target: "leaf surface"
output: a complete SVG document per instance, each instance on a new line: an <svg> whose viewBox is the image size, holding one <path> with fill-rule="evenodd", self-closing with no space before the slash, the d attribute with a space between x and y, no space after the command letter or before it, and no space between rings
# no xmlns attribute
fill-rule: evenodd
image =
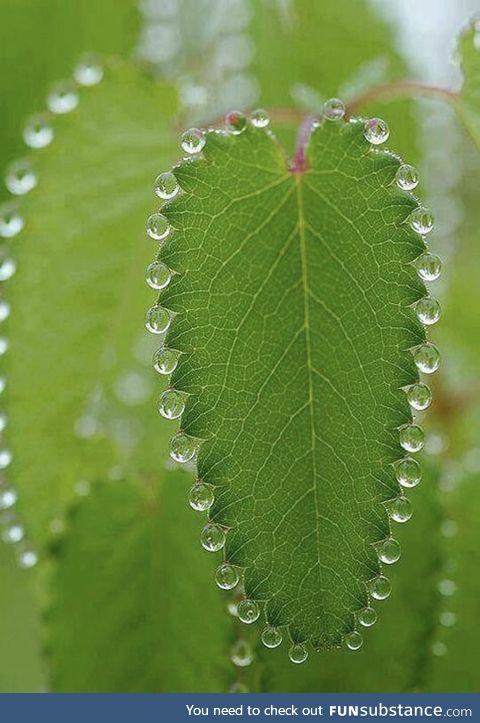
<svg viewBox="0 0 480 723"><path fill-rule="evenodd" d="M229 529L226 550L227 561L246 568L246 595L266 603L266 617L273 625L288 625L293 640L310 640L315 648L337 646L354 627L354 612L368 603L366 584L380 572L375 544L390 536L388 519L383 503L400 493L393 464L402 457L397 429L412 417L402 388L418 379L410 348L422 342L425 335L410 306L426 292L409 263L423 251L424 244L405 222L417 202L392 184L400 161L391 154L369 149L360 122L326 123L315 128L307 148L308 168L304 174L290 173L282 150L270 133L251 127L238 136L209 133L203 159L179 165L175 172L185 195L163 208L175 230L161 255L177 274L159 301L176 315L166 342L182 353L171 385L189 396L181 426L185 433L204 441L198 457L199 476L217 487L212 520Z"/></svg>
<svg viewBox="0 0 480 723"><path fill-rule="evenodd" d="M228 652L232 628L222 595L208 579L213 577L212 559L196 545L197 532L194 512L185 505L185 483L190 481L184 472L164 473L162 483L143 484L126 480L95 485L91 493L73 509L67 533L54 552L55 572L52 584L52 604L48 617L52 692L224 692L233 678Z"/></svg>
<svg viewBox="0 0 480 723"><path fill-rule="evenodd" d="M170 126L176 107L176 95L169 85L154 83L137 70L119 61L107 68L105 80L98 86L84 91L77 111L56 121L56 137L51 146L35 153L40 184L20 204L26 227L11 243L18 273L7 283L6 296L12 310L4 325L11 344L4 365L7 379L6 406L9 411L8 444L14 455L8 478L19 492L18 510L35 545L41 545L49 533L49 522L61 513L79 481L105 475L110 465L128 466L128 453L133 441L151 429L157 444L149 443L150 456L140 456L142 469L148 468L153 459L156 465L166 451L153 400L152 344L144 351L146 331L142 334L143 314L152 290L138 282L151 258L152 245L143 238L144 219L152 200L151 182L163 164L167 166L174 153Z"/></svg>

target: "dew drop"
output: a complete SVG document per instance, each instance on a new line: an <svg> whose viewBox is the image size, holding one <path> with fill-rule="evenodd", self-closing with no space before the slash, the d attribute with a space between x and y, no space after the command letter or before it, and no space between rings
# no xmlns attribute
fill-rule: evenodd
<svg viewBox="0 0 480 723"><path fill-rule="evenodd" d="M239 640L231 647L230 658L232 663L238 667L247 667L252 663L253 659L253 651L250 643L244 640Z"/></svg>
<svg viewBox="0 0 480 723"><path fill-rule="evenodd" d="M413 353L416 366L422 372L426 374L431 374L438 370L440 363L440 354L438 348L434 345L430 343L425 344L416 348Z"/></svg>
<svg viewBox="0 0 480 723"><path fill-rule="evenodd" d="M181 146L184 151L189 154L193 154L201 152L205 146L206 140L204 133L199 128L191 128L182 135Z"/></svg>
<svg viewBox="0 0 480 723"><path fill-rule="evenodd" d="M307 649L305 645L301 643L295 643L290 647L289 654L289 658L292 663L300 664L306 661L308 657L308 653Z"/></svg>
<svg viewBox="0 0 480 723"><path fill-rule="evenodd" d="M391 584L389 580L385 576L381 575L371 581L369 585L369 589L370 593L374 599L379 600L383 600L389 597L391 590Z"/></svg>
<svg viewBox="0 0 480 723"><path fill-rule="evenodd" d="M399 462L396 467L396 477L401 486L408 488L412 488L418 485L421 480L421 469L419 463L412 458L408 457Z"/></svg>
<svg viewBox="0 0 480 723"><path fill-rule="evenodd" d="M441 595L448 597L454 595L457 589L457 586L455 582L449 579L442 579L438 585L438 589Z"/></svg>
<svg viewBox="0 0 480 723"><path fill-rule="evenodd" d="M245 131L247 124L247 119L244 113L237 111L230 111L225 117L225 125L227 130L234 135L238 135Z"/></svg>
<svg viewBox="0 0 480 723"><path fill-rule="evenodd" d="M24 227L24 220L14 205L8 203L2 205L0 208L0 236L3 238L12 238L22 231Z"/></svg>
<svg viewBox="0 0 480 723"><path fill-rule="evenodd" d="M14 195L23 195L28 193L37 185L38 179L29 161L26 160L14 161L8 168L5 177L5 184L8 190Z"/></svg>
<svg viewBox="0 0 480 723"><path fill-rule="evenodd" d="M432 647L432 651L433 655L437 656L441 656L445 655L448 651L447 647L444 643L440 641L437 641L433 643Z"/></svg>
<svg viewBox="0 0 480 723"><path fill-rule="evenodd" d="M2 356L7 352L9 347L9 343L8 339L4 337L0 337L0 356Z"/></svg>
<svg viewBox="0 0 480 723"><path fill-rule="evenodd" d="M258 128L264 128L268 126L270 122L270 118L267 112L263 109L255 109L251 114L251 121L252 125Z"/></svg>
<svg viewBox="0 0 480 723"><path fill-rule="evenodd" d="M279 628L271 626L267 626L263 631L261 637L263 644L268 648L272 649L278 647L282 643L283 637L282 633Z"/></svg>
<svg viewBox="0 0 480 723"><path fill-rule="evenodd" d="M421 323L428 326L436 323L440 319L441 309L438 300L432 297L425 297L418 301L415 306L415 310L418 318Z"/></svg>
<svg viewBox="0 0 480 723"><path fill-rule="evenodd" d="M401 555L401 550L400 545L397 541L392 538L388 538L382 543L378 549L379 559L386 564L393 564L399 560Z"/></svg>
<svg viewBox="0 0 480 723"><path fill-rule="evenodd" d="M235 681L237 682L233 683L229 690L229 693L235 693L239 694L244 693L248 693L249 691L248 687L242 682L240 681Z"/></svg>
<svg viewBox="0 0 480 723"><path fill-rule="evenodd" d="M14 544L20 542L24 538L25 532L24 528L20 524L16 523L8 527L3 531L2 536L3 541L9 544Z"/></svg>
<svg viewBox="0 0 480 723"><path fill-rule="evenodd" d="M364 129L364 136L368 142L374 145L378 145L387 141L389 137L389 128L386 122L379 118L371 118L365 122Z"/></svg>
<svg viewBox="0 0 480 723"><path fill-rule="evenodd" d="M397 170L395 177L396 182L398 187L403 190L410 191L416 188L419 182L419 177L417 169L413 166L408 164L402 164Z"/></svg>
<svg viewBox="0 0 480 723"><path fill-rule="evenodd" d="M8 467L11 463L13 459L13 455L9 449L1 449L0 452L0 469L4 469Z"/></svg>
<svg viewBox="0 0 480 723"><path fill-rule="evenodd" d="M393 500L389 506L389 514L392 520L399 523L405 523L410 519L412 515L412 511L411 504L407 497L401 495L394 500Z"/></svg>
<svg viewBox="0 0 480 723"><path fill-rule="evenodd" d="M202 512L210 509L214 503L214 490L212 486L201 481L197 481L190 490L189 501L190 505L194 510Z"/></svg>
<svg viewBox="0 0 480 723"><path fill-rule="evenodd" d="M423 411L430 406L432 399L432 395L428 386L422 382L409 386L406 391L407 395L407 399L411 407L417 411Z"/></svg>
<svg viewBox="0 0 480 723"><path fill-rule="evenodd" d="M374 608L368 606L358 612L357 615L358 622L365 627L370 627L374 625L377 619L377 614Z"/></svg>
<svg viewBox="0 0 480 723"><path fill-rule="evenodd" d="M40 149L49 145L52 141L54 137L54 132L48 116L44 115L37 115L30 118L25 125L23 132L23 137L27 146L34 149Z"/></svg>
<svg viewBox="0 0 480 723"><path fill-rule="evenodd" d="M239 618L242 622L248 625L255 622L260 616L260 608L258 604L255 600L243 600L238 604L237 613Z"/></svg>
<svg viewBox="0 0 480 723"><path fill-rule="evenodd" d="M239 575L237 569L228 563L224 563L217 568L215 576L216 583L218 587L224 590L230 590L236 587L238 583L239 579Z"/></svg>
<svg viewBox="0 0 480 723"><path fill-rule="evenodd" d="M146 274L146 282L152 289L159 290L167 287L171 279L171 271L162 261L154 261L147 267Z"/></svg>
<svg viewBox="0 0 480 723"><path fill-rule="evenodd" d="M6 379L4 376L0 376L0 395L3 393L7 385Z"/></svg>
<svg viewBox="0 0 480 723"><path fill-rule="evenodd" d="M13 277L17 269L15 260L11 258L7 258L0 262L0 282L8 280Z"/></svg>
<svg viewBox="0 0 480 723"><path fill-rule="evenodd" d="M193 438L182 432L178 432L172 439L170 443L170 454L171 458L180 463L186 463L193 459L197 451L197 443Z"/></svg>
<svg viewBox="0 0 480 723"><path fill-rule="evenodd" d="M425 435L423 429L417 425L412 424L410 425L406 425L400 429L400 444L407 452L414 453L419 451L424 447L425 439Z"/></svg>
<svg viewBox="0 0 480 723"><path fill-rule="evenodd" d="M6 429L7 425L7 417L5 413L0 413L0 433L4 431Z"/></svg>
<svg viewBox="0 0 480 723"><path fill-rule="evenodd" d="M183 414L185 407L185 396L181 393L174 389L167 389L162 394L159 401L159 407L158 405L159 413L165 418L171 420L178 419Z"/></svg>
<svg viewBox="0 0 480 723"><path fill-rule="evenodd" d="M0 510L5 510L9 509L14 506L17 501L18 497L17 492L13 489L0 489Z"/></svg>
<svg viewBox="0 0 480 723"><path fill-rule="evenodd" d="M435 281L440 277L442 266L441 259L436 255L429 252L426 252L416 259L414 263L415 267L420 278L425 281Z"/></svg>
<svg viewBox="0 0 480 723"><path fill-rule="evenodd" d="M345 641L346 647L350 650L355 651L361 648L363 644L363 639L362 634L356 631L352 631L345 636Z"/></svg>
<svg viewBox="0 0 480 723"><path fill-rule="evenodd" d="M323 105L323 116L327 119L333 121L340 120L344 117L345 113L345 106L342 100L338 98L329 98Z"/></svg>
<svg viewBox="0 0 480 723"><path fill-rule="evenodd" d="M152 239L157 241L161 241L167 238L171 231L171 227L167 218L162 213L154 213L147 219L146 231L147 235Z"/></svg>
<svg viewBox="0 0 480 723"><path fill-rule="evenodd" d="M154 352L153 363L154 369L160 374L165 375L169 375L176 369L178 361L178 352L162 347Z"/></svg>
<svg viewBox="0 0 480 723"><path fill-rule="evenodd" d="M10 313L10 304L5 300L1 299L0 302L0 322L4 321L9 317Z"/></svg>
<svg viewBox="0 0 480 723"><path fill-rule="evenodd" d="M30 569L34 567L38 562L38 556L37 552L31 549L25 549L20 551L17 558L19 566L24 569Z"/></svg>
<svg viewBox="0 0 480 723"><path fill-rule="evenodd" d="M237 617L238 615L238 601L236 600L230 600L227 605L227 610L229 614L233 617Z"/></svg>
<svg viewBox="0 0 480 723"><path fill-rule="evenodd" d="M74 78L77 83L82 86L89 87L94 86L101 82L104 75L104 71L99 56L95 54L87 54L82 57L74 70Z"/></svg>
<svg viewBox="0 0 480 723"><path fill-rule="evenodd" d="M172 172L164 172L155 179L154 190L158 197L164 200L168 200L174 198L177 194L179 190L179 185L175 176Z"/></svg>
<svg viewBox="0 0 480 723"><path fill-rule="evenodd" d="M170 311L158 305L154 305L147 311L145 324L148 331L154 334L160 334L165 332L169 328L171 321Z"/></svg>
<svg viewBox="0 0 480 723"><path fill-rule="evenodd" d="M408 221L411 227L414 231L422 235L428 234L433 228L434 223L433 214L429 210L424 207L419 207L410 214Z"/></svg>
<svg viewBox="0 0 480 723"><path fill-rule="evenodd" d="M65 114L71 112L78 106L79 98L77 91L73 83L69 81L61 81L53 86L47 97L47 106L50 111L55 114Z"/></svg>
<svg viewBox="0 0 480 723"><path fill-rule="evenodd" d="M454 626L457 620L457 616L453 612L449 611L445 611L441 613L440 618L440 624L446 627L450 627Z"/></svg>
<svg viewBox="0 0 480 723"><path fill-rule="evenodd" d="M226 534L224 529L215 523L209 522L204 527L201 533L201 544L204 549L210 552L216 552L220 550L224 547L226 539Z"/></svg>

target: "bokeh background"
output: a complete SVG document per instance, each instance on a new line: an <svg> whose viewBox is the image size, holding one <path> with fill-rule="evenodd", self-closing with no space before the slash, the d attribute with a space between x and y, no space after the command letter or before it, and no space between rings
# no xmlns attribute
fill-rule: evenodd
<svg viewBox="0 0 480 723"><path fill-rule="evenodd" d="M178 137L184 127L215 121L231 108L266 107L280 122L272 124L286 144L293 144L294 130L279 108L315 113L334 94L349 102L379 85L409 80L458 90L462 80L455 49L460 30L479 9L474 0L336 0L98 0L0 0L0 164L11 190L16 161L29 157L37 184L24 199L2 187L1 223L7 230L0 251L1 348L10 346L0 360L3 383L0 515L0 691L208 691L212 690L319 691L479 691L478 648L480 469L479 419L480 301L480 154L450 106L432 97L383 99L360 110L387 118L391 131L390 147L420 170L419 194L436 215L431 247L444 261L443 275L432 290L442 303L443 317L432 337L442 351L442 369L433 383L435 403L428 412L424 483L414 498L415 518L398 533L404 551L392 575L394 590L361 652L313 655L305 666L291 666L284 651L260 651L254 633L247 640L212 580L212 565L197 543L199 524L186 502L190 478L165 461L171 428L159 422L155 407L160 385L150 362L155 345L142 330L144 310L152 300L142 278L153 251L143 239L144 219L153 205L152 179L179 158ZM95 87L67 86L73 106L71 114L51 113L56 84L82 72L87 62L105 76ZM25 127L40 112L40 136L53 134L52 142L36 150L25 144ZM231 662L241 640L244 666Z"/></svg>

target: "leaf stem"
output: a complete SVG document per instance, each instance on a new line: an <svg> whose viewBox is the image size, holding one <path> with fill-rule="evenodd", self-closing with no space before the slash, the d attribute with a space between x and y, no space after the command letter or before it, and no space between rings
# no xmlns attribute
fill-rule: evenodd
<svg viewBox="0 0 480 723"><path fill-rule="evenodd" d="M380 85L370 89L359 95L348 104L346 112L348 118L365 105L378 99L385 98L401 97L417 95L434 97L438 97L448 101L453 102L459 99L461 93L445 88L412 81L400 82Z"/></svg>

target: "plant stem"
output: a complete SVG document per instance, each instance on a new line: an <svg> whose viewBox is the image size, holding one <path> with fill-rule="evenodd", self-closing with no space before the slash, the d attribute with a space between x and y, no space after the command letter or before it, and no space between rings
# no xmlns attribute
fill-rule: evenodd
<svg viewBox="0 0 480 723"><path fill-rule="evenodd" d="M411 81L380 85L370 89L359 95L348 104L346 114L348 118L367 104L381 98L401 97L419 95L424 96L441 98L450 102L455 101L461 96L458 92L444 88Z"/></svg>

